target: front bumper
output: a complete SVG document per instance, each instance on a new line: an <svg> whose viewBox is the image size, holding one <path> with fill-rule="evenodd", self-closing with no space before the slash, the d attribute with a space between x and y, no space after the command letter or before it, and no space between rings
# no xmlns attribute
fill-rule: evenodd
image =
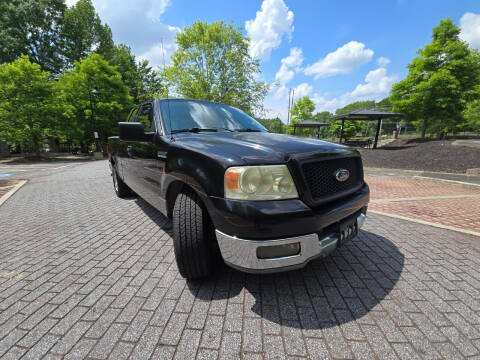
<svg viewBox="0 0 480 360"><path fill-rule="evenodd" d="M247 240L228 235L216 229L216 236L221 253L225 263L232 267L246 272L257 273L279 272L301 268L314 258L326 256L336 249L339 244L339 234L333 233L325 236L319 237L318 232L300 236L270 240ZM290 245L292 244L300 244L300 251L296 255L264 259L258 257L257 249L271 246L276 247L280 245ZM357 217L358 229L362 226L366 217L365 213L361 212Z"/></svg>

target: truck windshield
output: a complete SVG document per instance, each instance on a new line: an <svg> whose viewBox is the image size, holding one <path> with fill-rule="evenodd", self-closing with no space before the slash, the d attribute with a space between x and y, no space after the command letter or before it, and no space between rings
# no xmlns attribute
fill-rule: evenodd
<svg viewBox="0 0 480 360"><path fill-rule="evenodd" d="M220 131L224 130L228 131L263 132L267 132L267 129L254 119L244 112L231 106L204 101L177 99L167 99L161 101L161 109L164 125L168 133L176 133L186 131L199 132L203 129L210 131Z"/></svg>

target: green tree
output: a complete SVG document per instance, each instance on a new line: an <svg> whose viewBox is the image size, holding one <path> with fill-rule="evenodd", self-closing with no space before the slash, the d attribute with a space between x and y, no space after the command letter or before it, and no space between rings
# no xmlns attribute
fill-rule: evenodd
<svg viewBox="0 0 480 360"><path fill-rule="evenodd" d="M393 110L406 113L406 121L410 121L421 128L423 138L427 131L441 133L455 130L464 126L462 114L468 101L471 100L472 91L479 82L480 78L480 63L478 51L469 49L467 44L459 39L460 30L450 19L440 20L439 25L433 29L432 42L418 51L418 57L414 58L408 66L409 71L406 78L393 85L390 99L393 105Z"/></svg>
<svg viewBox="0 0 480 360"><path fill-rule="evenodd" d="M257 121L258 121L269 130L275 133L277 133L281 134L285 132L285 126L283 122L277 117L278 118L266 119L257 119Z"/></svg>
<svg viewBox="0 0 480 360"><path fill-rule="evenodd" d="M61 104L62 122L61 130L68 140L85 144L92 144L93 138L94 125L91 116L89 93L96 85L101 94L93 98L94 108L94 117L101 141L105 142L107 137L117 132L117 122L125 120L133 104L132 100L119 72L98 54L94 53L75 63L74 68L67 71L60 76L57 86L57 96Z"/></svg>
<svg viewBox="0 0 480 360"><path fill-rule="evenodd" d="M313 117L313 113L315 109L315 104L308 96L304 96L296 101L292 107L290 111L292 118L292 123L295 123L299 121L307 120L311 120Z"/></svg>
<svg viewBox="0 0 480 360"><path fill-rule="evenodd" d="M464 116L467 122L467 126L473 130L476 131L480 131L480 99L477 99L467 104L466 108L464 111Z"/></svg>
<svg viewBox="0 0 480 360"><path fill-rule="evenodd" d="M291 116L290 125L306 120L313 120L313 113L315 109L315 105L313 101L307 96L303 96L305 97L300 98L295 102L290 110ZM304 129L297 128L295 131L295 135L305 136L309 136L314 130L306 128ZM288 127L288 133L293 134L294 132L294 127Z"/></svg>
<svg viewBox="0 0 480 360"><path fill-rule="evenodd" d="M31 61L40 65L43 70L56 74L60 72L63 66L61 56L59 49L61 41L61 30L65 8L64 0L0 0L0 63L7 62L11 62L18 58L21 54L27 54Z"/></svg>
<svg viewBox="0 0 480 360"><path fill-rule="evenodd" d="M92 0L79 0L76 4L65 10L64 19L61 31L62 39L62 52L66 60L67 66L73 66L74 62L79 60L87 56L93 51L107 58L112 54L113 43L111 30L108 25L102 23L91 1Z"/></svg>
<svg viewBox="0 0 480 360"><path fill-rule="evenodd" d="M251 114L261 109L263 104L263 100L268 90L267 85L263 82L256 81L259 70L259 62L251 57L248 52L249 40L241 33L240 29L236 29L230 24L226 24L222 21L211 23L196 21L193 25L184 29L181 33L177 34L176 41L178 48L171 58L172 64L167 70L166 75L175 92L187 98L202 99L224 103L235 106Z"/></svg>
<svg viewBox="0 0 480 360"><path fill-rule="evenodd" d="M42 71L38 64L30 62L28 56L24 55L11 63L0 64L0 138L21 146L23 151L30 151L39 154L43 137L54 134L55 122L53 96L53 83L48 72Z"/></svg>
<svg viewBox="0 0 480 360"><path fill-rule="evenodd" d="M347 140L352 137L354 137L358 133L362 133L368 125L361 121L347 121L349 120L345 121L344 120L343 138ZM351 103L343 107L336 110L335 114L338 115L349 113L349 112L361 109L371 109L376 107L376 104L374 100L369 100L365 101L359 101ZM341 121L337 121L333 122L330 128L331 134L335 136L340 136Z"/></svg>
<svg viewBox="0 0 480 360"><path fill-rule="evenodd" d="M123 44L119 44L114 46L111 52L111 56L107 59L109 63L115 66L120 73L125 84L128 88L135 104L140 104L156 96L162 96L165 92L165 88L162 83L160 75L150 67L147 60L143 60L137 63L135 56L131 53L131 49L127 46Z"/></svg>

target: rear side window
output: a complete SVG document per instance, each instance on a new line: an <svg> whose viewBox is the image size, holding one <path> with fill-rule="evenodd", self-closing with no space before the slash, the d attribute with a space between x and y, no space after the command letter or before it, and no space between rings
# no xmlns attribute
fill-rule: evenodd
<svg viewBox="0 0 480 360"><path fill-rule="evenodd" d="M135 120L136 115L138 111L138 107L133 109L132 110L129 115L127 121L128 122L134 122Z"/></svg>
<svg viewBox="0 0 480 360"><path fill-rule="evenodd" d="M141 106L138 112L137 119L136 121L139 122L143 123L144 127L146 131L155 131L155 127L153 119L153 107L151 103L148 103Z"/></svg>

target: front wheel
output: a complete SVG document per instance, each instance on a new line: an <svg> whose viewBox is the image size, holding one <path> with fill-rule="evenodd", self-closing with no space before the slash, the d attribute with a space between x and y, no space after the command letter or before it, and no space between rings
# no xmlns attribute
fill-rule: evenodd
<svg viewBox="0 0 480 360"><path fill-rule="evenodd" d="M126 198L132 196L133 194L132 190L128 187L118 175L115 166L112 165L112 175L114 190L116 194L119 198Z"/></svg>
<svg viewBox="0 0 480 360"><path fill-rule="evenodd" d="M178 195L176 199L173 211L173 236L174 250L177 264L180 274L187 279L195 279L209 276L212 272L215 263L216 263L214 247L213 230L208 214L197 194L191 190L185 190Z"/></svg>

